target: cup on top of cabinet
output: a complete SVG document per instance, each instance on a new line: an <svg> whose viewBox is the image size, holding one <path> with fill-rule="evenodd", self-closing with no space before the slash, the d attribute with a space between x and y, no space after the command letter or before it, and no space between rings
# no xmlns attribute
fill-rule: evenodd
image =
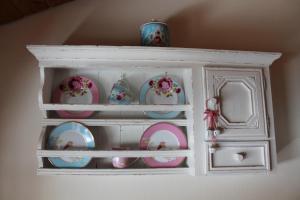
<svg viewBox="0 0 300 200"><path fill-rule="evenodd" d="M169 32L168 27L166 23L160 22L153 20L152 21L141 25L140 27L141 41L141 45L144 46L156 46L165 47L170 46Z"/></svg>

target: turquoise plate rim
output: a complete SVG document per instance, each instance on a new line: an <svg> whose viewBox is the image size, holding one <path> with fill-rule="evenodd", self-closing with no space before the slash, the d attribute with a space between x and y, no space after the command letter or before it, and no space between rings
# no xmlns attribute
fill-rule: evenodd
<svg viewBox="0 0 300 200"><path fill-rule="evenodd" d="M180 111L174 111L168 112L163 114L158 112L152 111L147 111L149 112L145 112L150 118L157 119L171 119L176 117L182 112ZM147 80L143 85L140 90L139 103L141 104L145 104L146 102L146 95L149 89L151 89L148 83L150 79L151 80L157 80L164 76L165 75L157 75L159 76L155 76L152 78ZM178 95L178 104L175 105L180 105L185 104L185 93L181 85L176 80L175 81L173 76L168 76L172 78L173 82L180 86L182 92Z"/></svg>
<svg viewBox="0 0 300 200"><path fill-rule="evenodd" d="M92 149L95 148L95 141L93 136L90 130L82 124L77 122L66 122L59 125L53 129L49 135L47 143L47 148L52 149L57 137L61 134L67 130L76 130L86 138L89 138L86 144L88 149ZM67 162L63 160L59 157L48 157L48 159L53 166L60 168L80 168L84 167L88 165L92 158L87 156L83 156L79 161L71 162Z"/></svg>

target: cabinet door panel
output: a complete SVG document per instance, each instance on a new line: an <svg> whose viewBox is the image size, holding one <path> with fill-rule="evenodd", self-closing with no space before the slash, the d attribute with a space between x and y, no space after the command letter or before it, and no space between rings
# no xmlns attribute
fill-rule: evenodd
<svg viewBox="0 0 300 200"><path fill-rule="evenodd" d="M263 73L262 69L243 68L205 67L204 69L205 81L206 99L213 97L220 97L220 103L219 107L220 115L218 121L219 125L222 129L221 133L218 137L219 139L224 138L251 137L267 137L266 115L264 95L263 78Z"/></svg>

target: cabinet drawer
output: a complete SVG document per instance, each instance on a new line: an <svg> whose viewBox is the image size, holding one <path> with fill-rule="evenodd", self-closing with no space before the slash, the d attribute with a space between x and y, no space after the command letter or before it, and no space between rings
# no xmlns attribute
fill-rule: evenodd
<svg viewBox="0 0 300 200"><path fill-rule="evenodd" d="M248 170L251 171L263 171L270 170L269 147L269 141L260 141L258 142L218 142L216 147L215 152L211 153L209 150L209 144L206 145L207 151L208 164L207 166L208 172L227 171L235 172Z"/></svg>

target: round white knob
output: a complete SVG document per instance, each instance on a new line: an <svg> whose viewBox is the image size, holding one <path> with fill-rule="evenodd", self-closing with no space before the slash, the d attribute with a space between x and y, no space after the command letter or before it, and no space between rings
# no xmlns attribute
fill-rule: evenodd
<svg viewBox="0 0 300 200"><path fill-rule="evenodd" d="M214 153L216 152L216 148L214 147L209 147L209 153L213 154Z"/></svg>
<svg viewBox="0 0 300 200"><path fill-rule="evenodd" d="M221 134L221 130L220 129L216 129L215 131L214 129L214 135L216 136Z"/></svg>
<svg viewBox="0 0 300 200"><path fill-rule="evenodd" d="M244 152L240 152L235 154L234 153L234 158L239 161L241 161L245 159L246 157L246 153Z"/></svg>

